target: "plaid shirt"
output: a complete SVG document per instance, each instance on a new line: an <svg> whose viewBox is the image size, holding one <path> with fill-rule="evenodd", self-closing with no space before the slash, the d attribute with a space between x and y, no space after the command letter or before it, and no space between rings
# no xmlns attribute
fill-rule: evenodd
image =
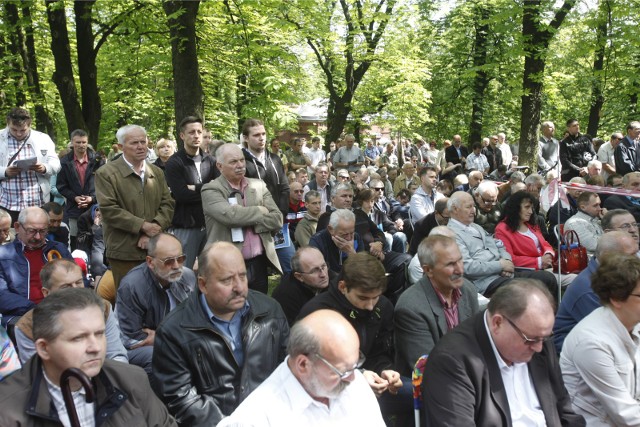
<svg viewBox="0 0 640 427"><path fill-rule="evenodd" d="M2 190L0 197L0 206L12 211L20 211L27 207L36 206L40 206L44 203L40 186L38 180L37 173L33 171L25 171L12 178L0 181L0 187ZM22 160L36 157L35 149L29 144L24 144L24 146L17 156L15 160ZM21 143L9 134L7 139L8 147L8 158L11 158L20 149Z"/></svg>
<svg viewBox="0 0 640 427"><path fill-rule="evenodd" d="M73 399L80 424L83 427L91 427L95 426L95 403L86 403L86 391L81 387L79 391L72 392ZM71 427L69 416L64 401L61 388L51 382L44 371L43 372L46 381L48 390L58 414L58 417L61 423L66 427Z"/></svg>

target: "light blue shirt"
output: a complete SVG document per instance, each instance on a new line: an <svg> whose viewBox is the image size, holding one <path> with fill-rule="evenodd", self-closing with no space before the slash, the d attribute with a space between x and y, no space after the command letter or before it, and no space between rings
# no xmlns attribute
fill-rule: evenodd
<svg viewBox="0 0 640 427"><path fill-rule="evenodd" d="M235 356L238 366L243 367L244 357L242 334L242 319L248 312L250 307L248 300L245 303L244 307L235 312L231 320L227 321L219 318L212 312L206 301L204 294L200 294L200 301L205 313L210 320L215 330L223 336L227 342Z"/></svg>

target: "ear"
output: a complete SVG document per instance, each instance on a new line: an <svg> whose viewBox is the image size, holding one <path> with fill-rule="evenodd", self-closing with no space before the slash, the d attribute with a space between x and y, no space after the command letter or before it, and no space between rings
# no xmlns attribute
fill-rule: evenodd
<svg viewBox="0 0 640 427"><path fill-rule="evenodd" d="M304 377L309 376L311 373L312 368L312 364L310 359L308 355L299 354L293 361L293 365L298 374Z"/></svg>
<svg viewBox="0 0 640 427"><path fill-rule="evenodd" d="M152 261L153 263L153 257L149 256L146 256L146 262L147 266L151 269L153 268Z"/></svg>
<svg viewBox="0 0 640 427"><path fill-rule="evenodd" d="M46 361L51 360L52 357L49 351L49 348L48 343L44 338L40 338L35 341L35 348L36 352L41 359Z"/></svg>
<svg viewBox="0 0 640 427"><path fill-rule="evenodd" d="M123 148L123 144L117 143L119 144L117 144L119 149L121 150Z"/></svg>
<svg viewBox="0 0 640 427"><path fill-rule="evenodd" d="M347 283L343 280L340 280L338 283L338 288L341 293L346 294L346 293L348 290L346 284Z"/></svg>
<svg viewBox="0 0 640 427"><path fill-rule="evenodd" d="M294 278L301 282L303 282L302 277L303 279L303 275L302 274L298 272L294 272L293 275Z"/></svg>
<svg viewBox="0 0 640 427"><path fill-rule="evenodd" d="M41 291L43 295L43 298L45 298L50 294L50 290L44 287L43 288L42 286Z"/></svg>

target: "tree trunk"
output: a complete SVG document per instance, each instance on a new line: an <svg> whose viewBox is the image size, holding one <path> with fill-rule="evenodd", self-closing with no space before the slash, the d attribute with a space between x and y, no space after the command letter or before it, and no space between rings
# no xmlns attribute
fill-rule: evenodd
<svg viewBox="0 0 640 427"><path fill-rule="evenodd" d="M55 129L52 121L45 107L45 101L40 84L39 73L37 67L37 63L35 45L33 33L33 25L30 8L31 2L25 2L22 7L22 13L24 21L25 37L25 55L23 59L28 83L31 91L34 104L35 114L36 130L47 133L55 139Z"/></svg>
<svg viewBox="0 0 640 427"><path fill-rule="evenodd" d="M64 3L57 0L47 0L47 17L51 33L51 49L54 57L55 69L53 76L53 80L59 92L65 115L68 131L76 129L86 129L86 126L79 101L77 89L75 84L70 51L70 46L68 33L66 25L66 16L64 7Z"/></svg>
<svg viewBox="0 0 640 427"><path fill-rule="evenodd" d="M15 3L8 1L4 3L4 14L6 21L8 33L8 44L9 58L5 58L10 65L11 75L13 82L12 84L15 88L15 104L18 106L24 106L27 101L26 95L24 91L24 79L23 66L20 62L23 43L23 34L20 27L17 7Z"/></svg>
<svg viewBox="0 0 640 427"><path fill-rule="evenodd" d="M163 2L163 7L168 20L168 26L170 31L172 51L172 60L174 87L174 100L175 120L178 125L185 116L194 115L202 117L204 108L204 98L199 69L197 53L196 26L195 27L200 1L190 1L184 2L172 0Z"/></svg>
<svg viewBox="0 0 640 427"><path fill-rule="evenodd" d="M74 7L76 26L77 53L79 78L81 89L82 103L82 113L86 126L84 130L88 132L89 138L89 143L96 149L99 141L99 135L102 112L101 103L97 80L97 72L96 59L97 53L94 47L95 38L92 27L92 10L95 0L89 1L74 1Z"/></svg>
<svg viewBox="0 0 640 427"><path fill-rule="evenodd" d="M525 56L523 79L523 89L521 115L521 124L519 144L519 164L531 166L534 171L537 167L538 132L541 116L543 81L547 53L550 41L577 0L566 0L548 25L544 24L542 0L528 0L523 2L523 27L522 32Z"/></svg>
<svg viewBox="0 0 640 427"><path fill-rule="evenodd" d="M472 111L468 142L470 148L474 142L481 142L482 137L485 91L489 83L490 79L486 71L482 68L487 64L487 53L489 26L488 23L489 15L489 11L485 5L479 5L474 16L476 16L475 29L475 37L473 53L473 64L475 71L475 76L473 86L472 107Z"/></svg>
<svg viewBox="0 0 640 427"><path fill-rule="evenodd" d="M608 0L601 0L599 11L596 46L593 69L592 98L589 114L587 133L593 137L596 137L599 126L601 109L604 103L604 96L603 92L604 82L604 77L603 73L608 33L608 24L610 13L610 5Z"/></svg>
<svg viewBox="0 0 640 427"><path fill-rule="evenodd" d="M348 106L343 96L339 98L330 100L327 115L327 131L325 139L330 142L336 142L344 130L348 115L351 112L350 101Z"/></svg>

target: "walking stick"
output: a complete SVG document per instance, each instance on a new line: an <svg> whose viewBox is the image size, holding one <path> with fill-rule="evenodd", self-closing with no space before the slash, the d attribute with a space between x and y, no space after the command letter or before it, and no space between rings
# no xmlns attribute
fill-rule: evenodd
<svg viewBox="0 0 640 427"><path fill-rule="evenodd" d="M60 380L60 384L65 404L69 418L72 427L81 427L81 426L77 413L71 390L70 381L72 377L78 380L85 391L86 395L86 403L92 403L95 397L93 388L90 380L79 368L67 368L62 374Z"/></svg>

